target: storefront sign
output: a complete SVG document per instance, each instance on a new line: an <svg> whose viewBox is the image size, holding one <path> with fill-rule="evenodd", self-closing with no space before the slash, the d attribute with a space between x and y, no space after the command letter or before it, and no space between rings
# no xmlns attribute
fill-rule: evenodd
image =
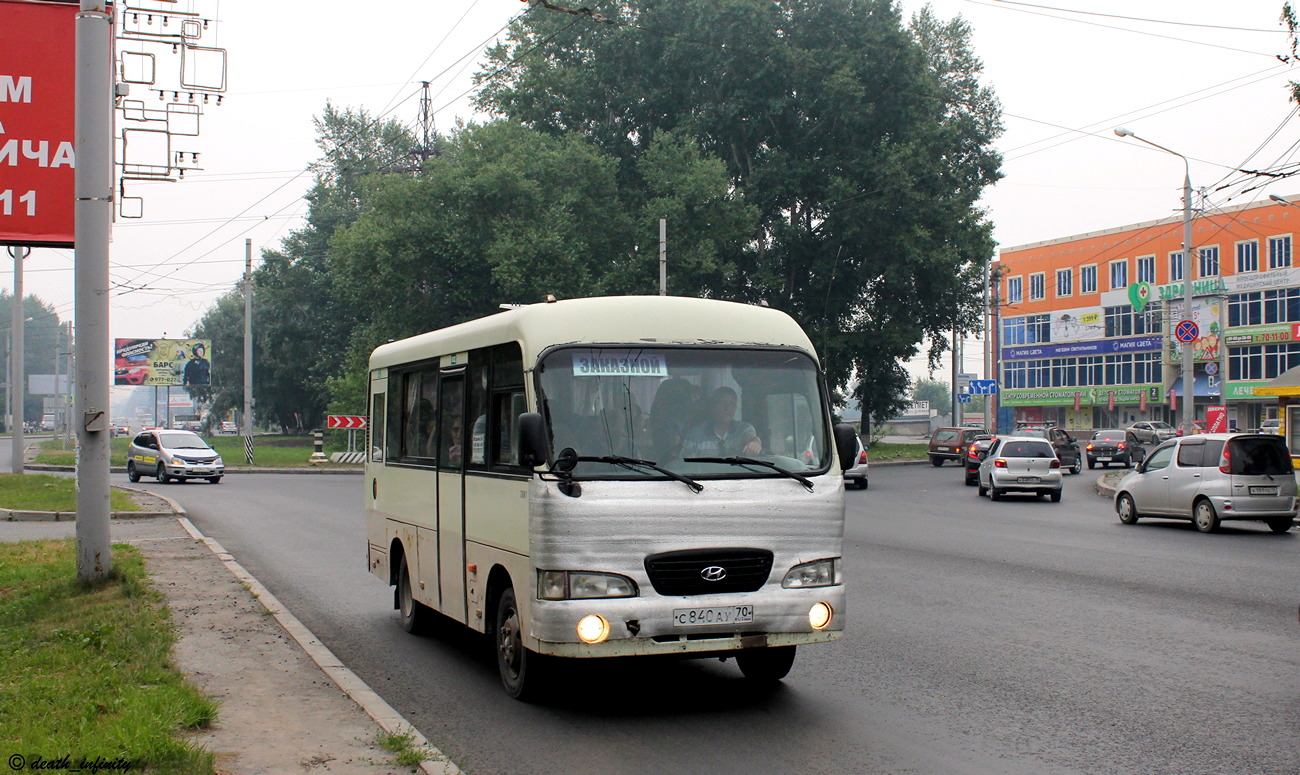
<svg viewBox="0 0 1300 775"><path fill-rule="evenodd" d="M1221 277L1213 277L1192 282L1193 296L1215 295L1225 293L1227 289ZM1183 282L1160 286L1158 295L1161 300L1182 300L1185 296L1185 287Z"/></svg>
<svg viewBox="0 0 1300 775"><path fill-rule="evenodd" d="M1018 360L1076 356L1102 355L1118 353L1160 350L1162 346L1160 336L1148 336L1119 339L1108 339L1091 341L1007 347L1002 348L1001 360Z"/></svg>
<svg viewBox="0 0 1300 775"><path fill-rule="evenodd" d="M1004 389L1001 395L1001 404L1005 406L1062 406L1111 405L1112 400L1115 405L1140 405L1144 399L1149 403L1159 402L1163 400L1163 387L1159 385L1138 385L1123 387L1096 387L1036 389Z"/></svg>
<svg viewBox="0 0 1300 775"><path fill-rule="evenodd" d="M1224 337L1225 344L1230 347L1293 341L1298 338L1295 329L1300 328L1300 324L1294 324L1290 326L1284 325L1265 326L1250 328L1239 328L1229 329L1233 332Z"/></svg>

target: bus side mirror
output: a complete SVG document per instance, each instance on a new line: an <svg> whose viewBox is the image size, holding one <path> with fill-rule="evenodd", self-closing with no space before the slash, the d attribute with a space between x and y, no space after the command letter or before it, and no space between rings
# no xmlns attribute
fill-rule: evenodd
<svg viewBox="0 0 1300 775"><path fill-rule="evenodd" d="M833 430L838 458L842 470L847 470L853 467L856 463L858 439L856 430L851 424L841 423L835 425Z"/></svg>
<svg viewBox="0 0 1300 775"><path fill-rule="evenodd" d="M547 445L544 420L538 412L521 413L517 419L517 437L520 442L520 463L529 468L533 468L546 462Z"/></svg>

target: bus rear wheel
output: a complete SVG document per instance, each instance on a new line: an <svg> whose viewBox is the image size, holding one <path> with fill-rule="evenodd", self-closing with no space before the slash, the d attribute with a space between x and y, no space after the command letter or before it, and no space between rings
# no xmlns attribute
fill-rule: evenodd
<svg viewBox="0 0 1300 775"><path fill-rule="evenodd" d="M399 571L397 587L397 598L400 624L405 632L417 634L423 631L429 620L429 609L414 598L413 590L406 558L403 554Z"/></svg>
<svg viewBox="0 0 1300 775"><path fill-rule="evenodd" d="M500 677L506 693L513 698L523 701L531 701L538 698L542 691L546 668L546 657L528 650L524 644L522 619L513 588L508 586L501 594L497 602L493 630L493 640Z"/></svg>
<svg viewBox="0 0 1300 775"><path fill-rule="evenodd" d="M757 683L776 683L786 677L791 669L796 655L796 646L787 646L747 649L737 652L736 657L737 664L746 678Z"/></svg>

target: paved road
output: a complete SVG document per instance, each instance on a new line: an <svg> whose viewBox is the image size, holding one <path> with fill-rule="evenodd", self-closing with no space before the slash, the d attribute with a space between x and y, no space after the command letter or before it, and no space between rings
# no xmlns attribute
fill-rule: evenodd
<svg viewBox="0 0 1300 775"><path fill-rule="evenodd" d="M1186 523L1150 521L1123 527L1090 488L1096 472L1068 478L1063 503L1013 498L994 504L963 485L959 468L922 466L875 467L869 491L850 491L845 553L852 605L849 635L834 644L804 648L786 684L769 694L749 691L732 662L624 663L587 666L571 675L571 692L547 706L512 702L500 690L486 644L456 629L414 638L396 628L389 589L365 571L360 477L229 476L221 484L145 485L183 502L200 528L219 540L350 666L470 773L640 773L648 770L717 773L1034 773L1300 773L1300 627L1297 623L1300 530L1280 537L1253 523L1229 523L1220 535L1200 535Z"/></svg>

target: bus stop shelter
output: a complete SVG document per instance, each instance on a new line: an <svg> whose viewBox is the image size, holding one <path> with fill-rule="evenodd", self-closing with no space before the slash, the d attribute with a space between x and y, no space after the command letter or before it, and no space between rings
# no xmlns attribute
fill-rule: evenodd
<svg viewBox="0 0 1300 775"><path fill-rule="evenodd" d="M1286 440L1295 467L1300 468L1300 367L1295 367L1285 372L1267 385L1253 389L1254 395L1264 397L1275 397L1278 402L1281 424L1280 431Z"/></svg>

